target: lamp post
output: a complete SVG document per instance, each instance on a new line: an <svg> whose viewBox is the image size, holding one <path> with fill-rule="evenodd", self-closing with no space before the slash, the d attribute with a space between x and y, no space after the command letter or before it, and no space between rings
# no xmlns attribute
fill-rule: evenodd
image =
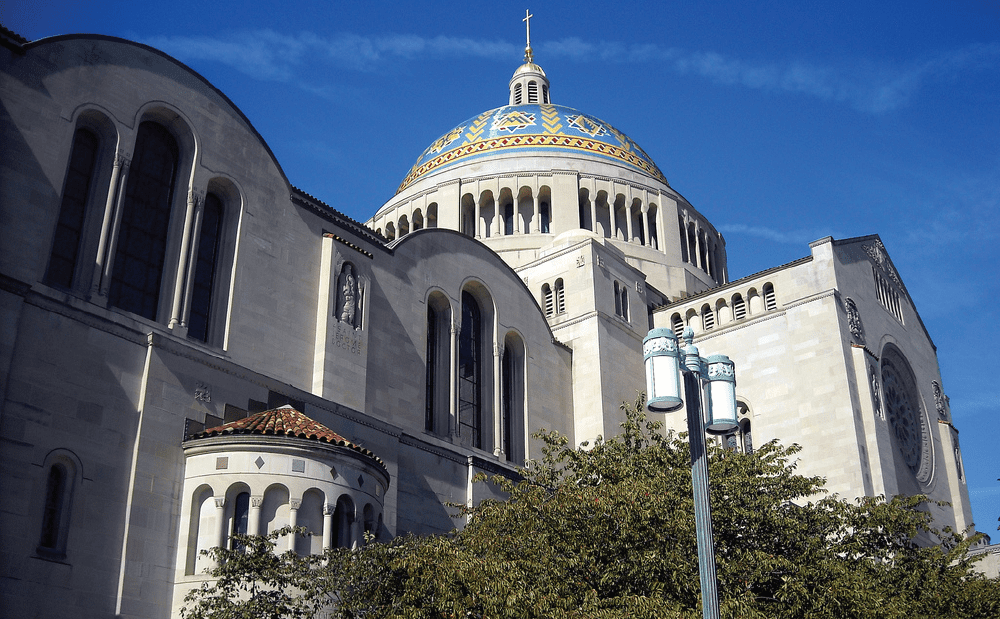
<svg viewBox="0 0 1000 619"><path fill-rule="evenodd" d="M686 404L692 467L693 493L703 612L703 619L720 619L709 491L708 464L704 433L726 434L738 427L735 393L735 374L733 362L726 355L713 355L703 359L693 344L694 331L689 327L683 331L684 348L680 348L678 340L672 329L662 328L650 330L643 342L643 350L647 389L647 408L654 412L669 412L677 410ZM703 387L705 391L706 416L702 414ZM680 398L681 375L684 383L684 399Z"/></svg>

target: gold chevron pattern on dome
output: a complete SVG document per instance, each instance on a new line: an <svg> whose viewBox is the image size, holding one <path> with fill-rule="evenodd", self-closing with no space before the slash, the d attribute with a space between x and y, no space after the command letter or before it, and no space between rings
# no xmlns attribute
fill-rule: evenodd
<svg viewBox="0 0 1000 619"><path fill-rule="evenodd" d="M398 194L421 177L472 159L511 153L527 154L531 151L557 153L562 151L595 156L628 166L667 185L666 178L648 155L630 138L605 122L567 107L549 104L527 104L529 105L506 106L485 112L461 124L436 140L417 160L397 189Z"/></svg>

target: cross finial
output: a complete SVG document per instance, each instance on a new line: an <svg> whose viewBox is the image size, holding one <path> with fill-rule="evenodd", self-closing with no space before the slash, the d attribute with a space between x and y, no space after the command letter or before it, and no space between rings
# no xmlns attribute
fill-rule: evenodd
<svg viewBox="0 0 1000 619"><path fill-rule="evenodd" d="M526 9L526 17L521 21L524 21L526 25L526 39L525 58L525 62L532 62L533 58L533 55L530 43L530 18L534 17L530 13L528 9Z"/></svg>

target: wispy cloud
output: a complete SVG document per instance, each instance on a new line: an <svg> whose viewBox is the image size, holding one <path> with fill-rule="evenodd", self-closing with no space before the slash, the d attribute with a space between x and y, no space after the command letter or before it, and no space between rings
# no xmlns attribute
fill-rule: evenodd
<svg viewBox="0 0 1000 619"><path fill-rule="evenodd" d="M719 231L730 235L748 236L766 239L778 243L802 246L828 235L830 233L820 233L815 231L801 230L782 230L761 226L751 226L743 224L728 224L717 227Z"/></svg>
<svg viewBox="0 0 1000 619"><path fill-rule="evenodd" d="M768 91L783 91L843 103L865 113L881 114L904 106L924 84L969 70L995 70L1000 60L1000 43L978 44L946 52L901 66L864 61L836 66L825 66L799 60L757 61L733 57L711 51L695 51L649 44L602 43L599 47L576 37L542 43L539 55L585 63L597 62L641 64L680 75L696 75L715 83ZM346 32L325 38L309 32L291 35L268 30L231 33L218 38L177 36L150 37L142 41L188 62L196 59L220 62L257 79L292 81L306 62L318 62L349 70L368 71L377 69L381 62L428 57L482 58L508 60L519 56L521 46L503 41L440 36L432 38L408 35L363 36Z"/></svg>

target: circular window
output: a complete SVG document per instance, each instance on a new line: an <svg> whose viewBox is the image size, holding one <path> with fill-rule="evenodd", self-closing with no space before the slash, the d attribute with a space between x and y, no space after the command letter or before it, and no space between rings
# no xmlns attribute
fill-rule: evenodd
<svg viewBox="0 0 1000 619"><path fill-rule="evenodd" d="M881 369L883 398L887 419L905 464L921 483L929 483L932 473L932 453L928 422L922 409L914 375L908 363L898 349L893 346L887 346L883 352Z"/></svg>

